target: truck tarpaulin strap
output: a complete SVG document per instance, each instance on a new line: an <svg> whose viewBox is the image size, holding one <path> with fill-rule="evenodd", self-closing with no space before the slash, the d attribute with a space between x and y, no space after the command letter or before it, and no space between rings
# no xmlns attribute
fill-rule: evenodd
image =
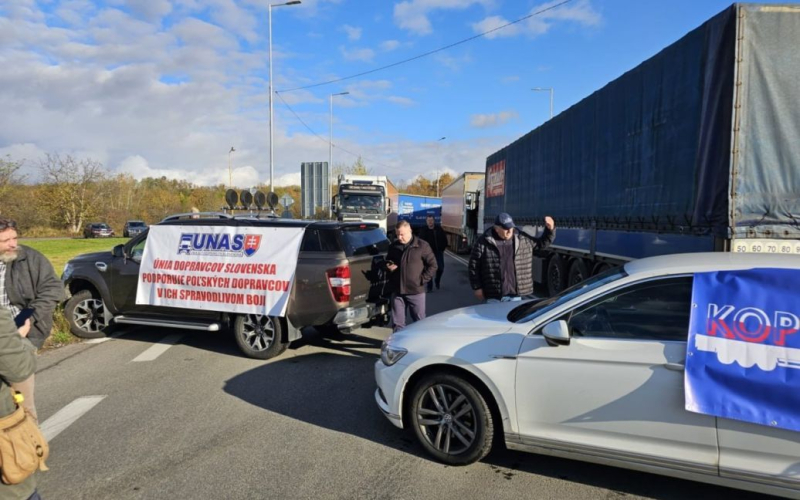
<svg viewBox="0 0 800 500"><path fill-rule="evenodd" d="M305 228L287 227L188 226L153 226L149 233L139 273L136 304L218 311L236 313L284 316L294 281L300 246Z"/></svg>
<svg viewBox="0 0 800 500"><path fill-rule="evenodd" d="M800 431L800 293L796 290L800 279L800 271L781 269L760 269L695 274L687 351L685 381L686 410L796 431Z"/></svg>

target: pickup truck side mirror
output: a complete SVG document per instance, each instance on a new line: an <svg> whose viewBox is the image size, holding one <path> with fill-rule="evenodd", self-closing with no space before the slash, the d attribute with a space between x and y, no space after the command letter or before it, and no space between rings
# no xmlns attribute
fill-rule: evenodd
<svg viewBox="0 0 800 500"><path fill-rule="evenodd" d="M563 320L558 320L549 323L543 327L542 333L548 344L553 347L562 346L566 346L570 344L570 338L568 324Z"/></svg>
<svg viewBox="0 0 800 500"><path fill-rule="evenodd" d="M112 255L115 257L123 258L124 256L124 246L123 244L119 244L112 249Z"/></svg>

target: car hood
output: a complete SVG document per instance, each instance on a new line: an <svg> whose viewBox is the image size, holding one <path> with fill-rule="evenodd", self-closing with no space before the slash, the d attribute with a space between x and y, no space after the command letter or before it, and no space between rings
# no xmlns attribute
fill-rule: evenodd
<svg viewBox="0 0 800 500"><path fill-rule="evenodd" d="M496 335L508 331L514 324L507 319L508 314L512 309L521 304L521 302L506 302L502 303L484 304L452 310L434 315L411 325L392 335L398 340L402 338L423 335L454 335L474 337L486 337Z"/></svg>
<svg viewBox="0 0 800 500"><path fill-rule="evenodd" d="M77 263L87 261L109 261L112 257L110 250L103 252L98 252L90 253L79 255L70 260L69 263Z"/></svg>

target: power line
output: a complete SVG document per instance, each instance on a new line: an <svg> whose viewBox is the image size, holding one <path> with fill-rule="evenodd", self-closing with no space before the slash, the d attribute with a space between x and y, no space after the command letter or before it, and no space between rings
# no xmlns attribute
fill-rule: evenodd
<svg viewBox="0 0 800 500"><path fill-rule="evenodd" d="M352 75L308 85L277 91L275 92L289 92L313 88L331 84L363 76L394 67L417 60L474 40L536 16L564 5L573 0L565 0L559 3L540 10L500 26L473 36L427 52L384 66L376 68Z"/></svg>
<svg viewBox="0 0 800 500"><path fill-rule="evenodd" d="M360 154L348 150L339 146L332 146L355 157L361 158L369 163L376 164L392 170L400 171L417 175L424 175L419 172L415 172L397 167L393 167L388 165L366 157ZM284 99L277 91L276 94L283 104L309 132L327 145L331 144L329 141L318 134L306 123ZM333 164L329 168L333 169Z"/></svg>

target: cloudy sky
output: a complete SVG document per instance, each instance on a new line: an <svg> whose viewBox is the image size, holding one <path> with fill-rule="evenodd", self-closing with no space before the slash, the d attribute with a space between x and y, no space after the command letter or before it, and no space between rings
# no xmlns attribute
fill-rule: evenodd
<svg viewBox="0 0 800 500"><path fill-rule="evenodd" d="M373 171L399 181L446 169L451 172L484 171L486 156L549 119L549 93L531 91L531 87L554 87L555 113L569 107L725 8L730 2L716 0L655 2L636 0L571 0L566 3L520 0L305 0L299 5L273 8L273 53L275 98L275 184L298 183L301 161L328 161L329 94L350 92L334 98L334 163L352 163L359 154ZM29 179L36 180L35 162L46 153L71 154L100 160L111 172L127 172L138 178L163 175L204 185L228 182L228 158L232 160L235 185L242 187L269 181L269 145L267 1L259 0L0 0L0 155L24 161ZM423 58L357 78L301 90L291 90L368 71L434 50L548 8L545 12L501 30Z"/></svg>

